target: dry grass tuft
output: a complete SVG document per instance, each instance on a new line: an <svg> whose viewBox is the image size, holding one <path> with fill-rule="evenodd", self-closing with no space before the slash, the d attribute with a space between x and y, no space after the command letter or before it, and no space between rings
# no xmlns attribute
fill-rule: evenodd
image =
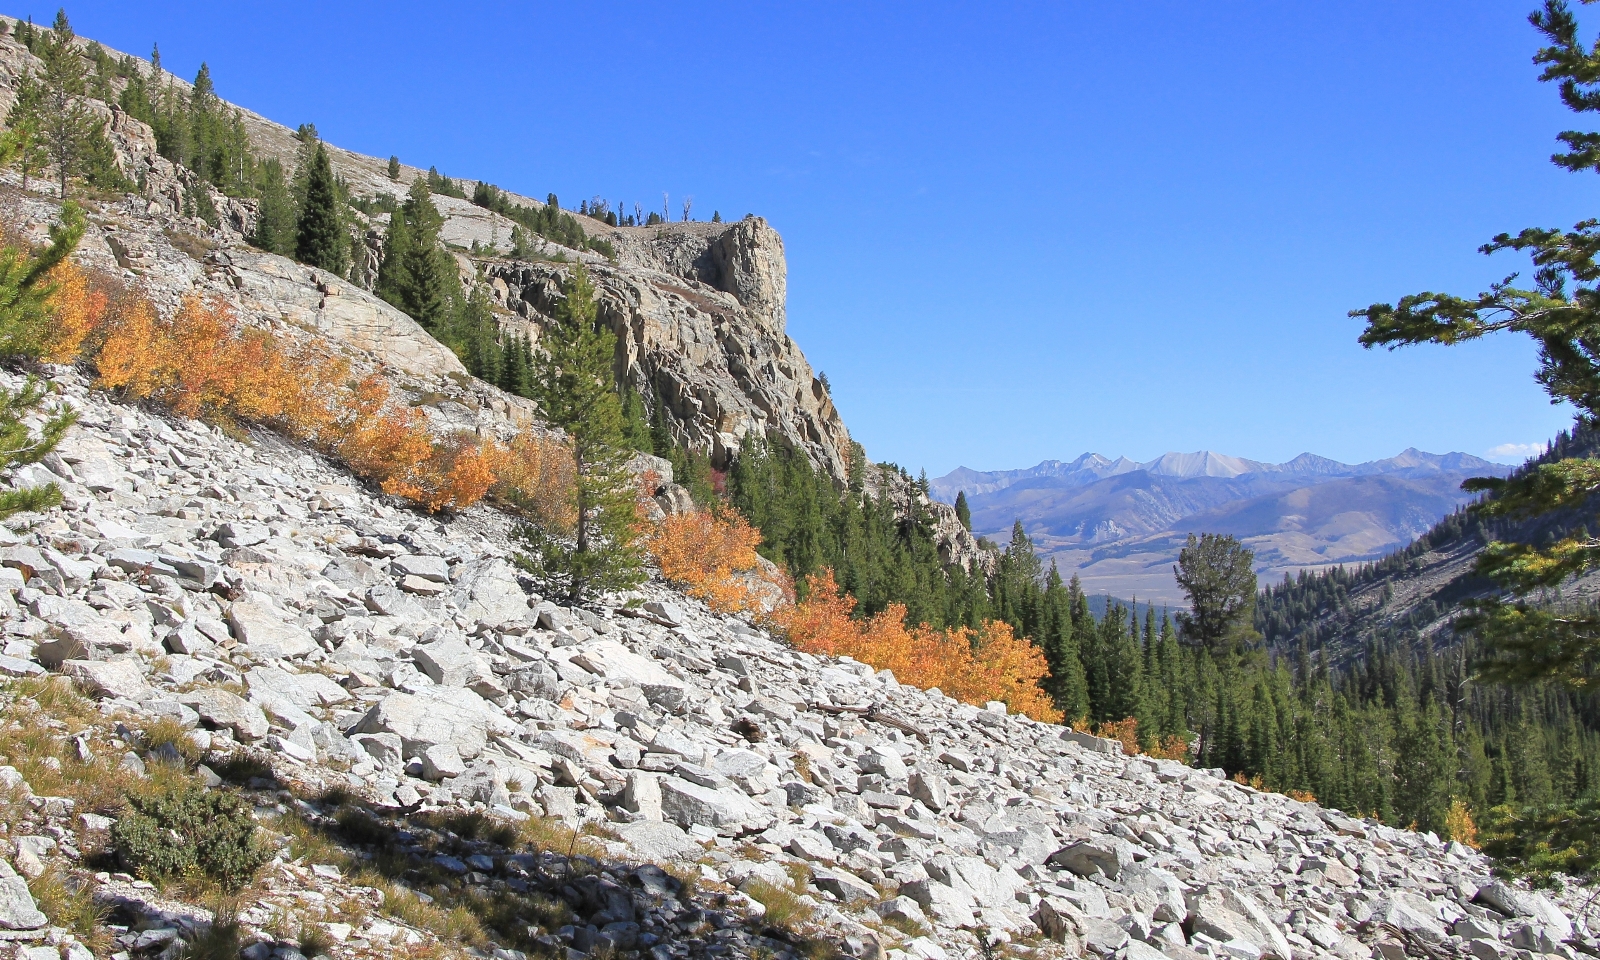
<svg viewBox="0 0 1600 960"><path fill-rule="evenodd" d="M743 887L743 892L766 907L765 922L770 926L792 932L812 918L814 911L810 904L792 889L765 881L757 880Z"/></svg>
<svg viewBox="0 0 1600 960"><path fill-rule="evenodd" d="M107 911L95 902L93 884L86 879L63 873L53 866L27 884L39 908L49 918L51 925L64 928L87 946L98 956L108 955L112 944L111 932L103 926Z"/></svg>

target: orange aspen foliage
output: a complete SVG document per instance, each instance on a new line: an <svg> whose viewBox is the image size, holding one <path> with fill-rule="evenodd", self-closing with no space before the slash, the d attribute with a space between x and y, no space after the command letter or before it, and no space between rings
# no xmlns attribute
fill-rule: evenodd
<svg viewBox="0 0 1600 960"><path fill-rule="evenodd" d="M895 603L865 622L851 618L856 600L838 589L831 570L806 578L807 598L777 618L795 648L818 654L848 656L879 669L890 669L901 682L924 688L936 687L956 699L976 705L999 699L1012 710L1042 721L1060 722L1061 716L1037 684L1047 673L1047 664L1041 652L1025 639L1016 638L1007 624L989 620L977 632L964 627L944 631L924 625L909 629L904 625L905 607Z"/></svg>
<svg viewBox="0 0 1600 960"><path fill-rule="evenodd" d="M1181 737L1173 735L1165 738L1157 745L1147 752L1153 758L1173 760L1188 763L1191 759L1190 742Z"/></svg>
<svg viewBox="0 0 1600 960"><path fill-rule="evenodd" d="M498 467L518 461L501 447L465 436L434 442L424 413L393 403L387 382L375 375L349 386L349 365L320 343L287 346L266 330L244 328L225 301L188 296L171 317L162 317L147 297L127 296L110 311L75 266L66 263L52 301L58 321L57 349L62 357L98 339L94 359L101 388L119 390L129 399L157 401L180 415L228 423L240 421L264 424L297 439L311 441L345 461L354 473L377 482L385 492L410 499L431 512L476 504L498 481Z"/></svg>
<svg viewBox="0 0 1600 960"><path fill-rule="evenodd" d="M1449 809L1446 814L1444 827L1446 835L1450 840L1461 843L1476 850L1480 846L1478 829L1471 814L1470 808L1460 797L1453 798Z"/></svg>
<svg viewBox="0 0 1600 960"><path fill-rule="evenodd" d="M559 530L571 530L576 522L576 468L570 448L560 442L526 431L515 437L507 447L500 450L494 469L496 480L490 491L494 496L528 518Z"/></svg>
<svg viewBox="0 0 1600 960"><path fill-rule="evenodd" d="M106 389L120 390L127 396L137 399L150 397L162 384L166 371L154 369L148 355L149 346L157 337L158 316L154 304L142 297L132 297L120 304L108 321L107 333L94 359L99 376L98 385Z"/></svg>
<svg viewBox="0 0 1600 960"><path fill-rule="evenodd" d="M431 443L429 456L413 468L406 480L406 496L417 502L431 513L445 508L463 509L479 501L495 482L494 465L498 458L498 448L492 443L481 443L474 437L459 434L442 442Z"/></svg>
<svg viewBox="0 0 1600 960"><path fill-rule="evenodd" d="M760 532L735 511L729 508L716 512L702 510L665 517L646 538L646 547L657 562L664 577L718 611L736 613L760 609L760 601L745 576L758 569L759 559L756 550L761 541Z"/></svg>
<svg viewBox="0 0 1600 960"><path fill-rule="evenodd" d="M832 569L825 568L821 573L807 576L804 582L807 595L806 600L783 612L777 621L795 648L818 655L850 655L844 648L854 646L859 637L860 625L850 617L856 605L856 598L841 592L836 583Z"/></svg>
<svg viewBox="0 0 1600 960"><path fill-rule="evenodd" d="M105 292L92 286L85 271L71 260L64 260L49 271L48 282L55 287L50 299L54 321L42 345L41 359L53 363L71 363L79 358L89 337L104 321L109 299Z"/></svg>
<svg viewBox="0 0 1600 960"><path fill-rule="evenodd" d="M333 427L332 450L358 474L376 481L384 492L412 499L420 499L425 493L412 474L433 454L433 446L426 429L425 415L413 408L397 409L390 403L390 387L380 376L370 374L351 390L343 416Z"/></svg>
<svg viewBox="0 0 1600 960"><path fill-rule="evenodd" d="M1122 744L1124 752L1129 755L1134 755L1142 753L1138 737L1138 720L1134 717L1128 717L1121 721L1110 722L1099 725L1095 731L1096 735L1104 738L1118 740Z"/></svg>

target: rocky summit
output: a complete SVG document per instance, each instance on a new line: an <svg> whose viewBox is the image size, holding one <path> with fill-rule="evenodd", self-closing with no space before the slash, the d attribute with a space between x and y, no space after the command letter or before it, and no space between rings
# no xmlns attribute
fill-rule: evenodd
<svg viewBox="0 0 1600 960"><path fill-rule="evenodd" d="M974 957L998 940L1039 956L1301 958L1574 956L1596 950L1587 889L1543 894L1492 880L1488 861L1472 849L1251 788L1176 762L1124 755L1121 744L905 686L857 662L813 657L657 584L592 609L566 609L535 596L518 576L505 517L483 506L442 522L367 493L339 469L266 433L242 438L112 401L69 373L58 382L81 419L56 452L16 480L59 483L66 501L0 547L3 672L23 678L54 671L72 678L117 730L165 719L181 724L215 767L248 756L259 770L244 785L260 816L287 809L317 823L334 803L359 803L376 819L403 825L436 812L570 830L571 844L532 854L496 841L409 825L398 830L400 855L472 889L542 891L567 909L566 922L537 930L540 948L567 955L788 956L817 941L854 957ZM281 915L326 923L329 956L391 956L439 942L439 932L385 911L341 866L280 855L267 867L263 894L239 913L251 958L300 956L279 938ZM28 818L5 825L9 865L0 870L0 937L22 942L20 957L85 956L83 945L47 925L18 873L75 872L101 819L33 789L14 767L0 766L0 779L31 800ZM205 932L210 917L122 874L102 871L86 880L117 911L115 957L170 955ZM128 738L118 747L140 771L157 761ZM503 958L522 954L493 942L478 949ZM85 736L64 749L98 750Z"/></svg>

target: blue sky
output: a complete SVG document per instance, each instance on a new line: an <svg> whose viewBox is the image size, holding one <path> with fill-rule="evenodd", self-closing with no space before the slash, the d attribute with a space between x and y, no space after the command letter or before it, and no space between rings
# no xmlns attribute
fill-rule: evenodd
<svg viewBox="0 0 1600 960"><path fill-rule="evenodd" d="M1532 383L1533 349L1522 339L1388 353L1362 351L1348 310L1424 289L1469 293L1525 265L1474 251L1497 231L1570 224L1594 213L1595 176L1565 174L1548 163L1556 132L1576 125L1529 61L1538 39L1524 18L1533 0L1310 4L1154 2L819 4L438 4L91 2L67 8L79 33L144 56L158 40L166 67L189 77L206 59L221 95L290 126L310 120L332 143L571 203L596 195L655 208L693 196L695 216L763 214L784 234L789 261L789 331L830 382L847 423L872 456L938 475L958 465L1004 469L1091 451L1140 458L1204 448L1274 462L1308 450L1351 462L1389 456L1405 447L1486 454L1505 445L1539 444L1571 420ZM55 6L2 8L48 23Z"/></svg>

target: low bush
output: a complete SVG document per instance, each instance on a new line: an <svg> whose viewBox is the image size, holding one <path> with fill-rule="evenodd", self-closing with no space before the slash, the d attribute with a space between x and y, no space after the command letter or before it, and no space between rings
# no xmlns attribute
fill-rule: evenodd
<svg viewBox="0 0 1600 960"><path fill-rule="evenodd" d="M151 882L205 878L227 891L240 890L272 856L260 839L249 805L233 793L186 783L155 794L129 796L127 810L112 828L112 846L122 863L132 872Z"/></svg>
<svg viewBox="0 0 1600 960"><path fill-rule="evenodd" d="M570 446L526 430L499 451L494 470L496 478L491 491L496 498L526 519L552 530L570 531L576 523L576 488L575 465Z"/></svg>
<svg viewBox="0 0 1600 960"><path fill-rule="evenodd" d="M757 549L761 542L761 533L732 508L725 507L715 510L701 510L665 517L646 538L646 546L666 579L714 609L726 613L755 613L763 610ZM782 592L782 585L773 584Z"/></svg>
<svg viewBox="0 0 1600 960"><path fill-rule="evenodd" d="M1007 623L987 620L977 631L964 627L942 630L923 625L909 628L905 625L906 607L895 603L866 621L851 618L857 601L840 590L830 569L806 578L805 600L781 612L775 619L795 648L815 654L848 656L878 669L891 669L898 681L927 689L935 686L956 699L976 705L993 700L1004 702L1009 709L1042 721L1059 722L1062 717L1038 682L1048 675L1048 664L1042 652L1025 638L1016 637Z"/></svg>

